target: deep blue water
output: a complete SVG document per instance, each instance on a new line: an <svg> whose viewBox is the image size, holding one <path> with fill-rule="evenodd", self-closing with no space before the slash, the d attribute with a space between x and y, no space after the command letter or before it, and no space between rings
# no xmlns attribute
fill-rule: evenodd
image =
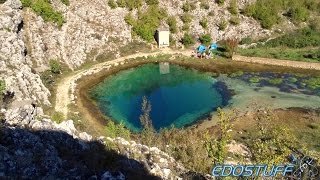
<svg viewBox="0 0 320 180"><path fill-rule="evenodd" d="M106 115L110 117L115 121L124 123L125 126L134 131L141 131L141 125L139 117L142 113L141 106L144 95L150 103L152 108L150 114L154 128L158 130L162 128L174 126L179 128L193 123L217 108L227 105L231 95L227 89L223 82L219 82L208 73L204 73L174 65L170 65L170 73L165 74L161 74L159 70L159 64L148 64L136 68L123 71L108 77L102 82L94 87L90 92L91 96L95 101L102 112Z"/></svg>

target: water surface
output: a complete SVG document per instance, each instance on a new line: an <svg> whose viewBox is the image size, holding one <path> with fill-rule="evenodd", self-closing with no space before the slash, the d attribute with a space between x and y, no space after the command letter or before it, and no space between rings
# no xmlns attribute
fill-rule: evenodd
<svg viewBox="0 0 320 180"><path fill-rule="evenodd" d="M116 121L124 123L130 129L136 131L141 129L140 119L139 118L142 113L141 106L142 100L145 95L152 106L150 114L154 128L158 130L161 128L174 126L179 128L195 122L200 118L217 109L217 107L222 107L227 105L230 98L230 94L223 82L219 82L209 74L200 72L175 65L165 66L159 66L159 64L148 64L140 67L123 71L107 78L91 90L91 95L102 112Z"/></svg>

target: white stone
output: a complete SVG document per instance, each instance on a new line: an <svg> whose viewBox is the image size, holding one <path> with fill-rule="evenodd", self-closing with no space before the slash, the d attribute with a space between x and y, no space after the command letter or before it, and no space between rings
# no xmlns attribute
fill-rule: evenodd
<svg viewBox="0 0 320 180"><path fill-rule="evenodd" d="M92 140L92 136L85 132L81 132L83 133L79 133L79 138L85 141L91 141Z"/></svg>

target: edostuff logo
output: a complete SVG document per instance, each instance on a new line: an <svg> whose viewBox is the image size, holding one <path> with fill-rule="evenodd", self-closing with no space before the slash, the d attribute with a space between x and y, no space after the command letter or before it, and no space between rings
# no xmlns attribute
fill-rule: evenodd
<svg viewBox="0 0 320 180"><path fill-rule="evenodd" d="M212 175L216 177L226 177L230 176L235 177L250 177L254 176L256 177L260 176L261 177L277 177L275 176L289 177L293 179L312 179L316 178L319 173L316 165L316 161L312 158L308 156L306 156L300 159L292 159L292 164L284 165L270 165L272 166L264 165L218 165L214 167L212 171Z"/></svg>

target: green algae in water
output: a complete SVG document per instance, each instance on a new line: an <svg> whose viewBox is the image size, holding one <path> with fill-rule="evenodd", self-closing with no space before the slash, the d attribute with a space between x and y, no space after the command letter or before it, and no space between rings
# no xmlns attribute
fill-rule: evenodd
<svg viewBox="0 0 320 180"><path fill-rule="evenodd" d="M281 85L279 84L283 83L283 79L281 78L276 78L274 79L269 79L268 82L273 85Z"/></svg>
<svg viewBox="0 0 320 180"><path fill-rule="evenodd" d="M169 127L173 125L178 128L194 123L200 118L213 111L218 107L222 107L227 105L230 95L223 83L219 82L208 73L204 73L174 65L170 65L170 73L166 74L160 74L159 68L159 64L148 64L137 68L126 70L112 76L108 77L102 82L93 88L90 93L92 98L95 100L102 113L110 117L115 121L124 123L124 125L134 131L139 131L141 128L139 117L142 113L141 106L143 96L147 97L151 104L152 108L150 115L155 129L159 130L161 128Z"/></svg>

